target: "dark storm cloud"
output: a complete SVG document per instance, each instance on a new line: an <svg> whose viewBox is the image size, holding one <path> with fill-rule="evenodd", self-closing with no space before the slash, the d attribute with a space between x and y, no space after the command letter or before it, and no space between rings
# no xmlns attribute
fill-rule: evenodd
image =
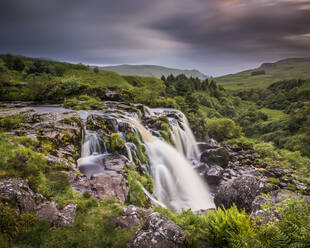
<svg viewBox="0 0 310 248"><path fill-rule="evenodd" d="M310 1L304 0L155 0L151 1L141 0L89 0L0 0L0 52L19 53L32 56L41 56L78 62L105 64L124 63L153 63L176 67L197 68L209 74L219 74L248 68L263 62L287 57L304 56L310 56Z"/></svg>

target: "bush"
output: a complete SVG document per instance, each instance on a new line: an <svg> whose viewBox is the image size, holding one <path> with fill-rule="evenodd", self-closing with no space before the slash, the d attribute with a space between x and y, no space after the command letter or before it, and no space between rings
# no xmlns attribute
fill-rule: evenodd
<svg viewBox="0 0 310 248"><path fill-rule="evenodd" d="M226 118L222 118L218 119L206 120L206 126L209 137L212 138L216 139L217 141L221 141L233 138L239 137L241 133L241 130L239 126L237 126L233 120Z"/></svg>

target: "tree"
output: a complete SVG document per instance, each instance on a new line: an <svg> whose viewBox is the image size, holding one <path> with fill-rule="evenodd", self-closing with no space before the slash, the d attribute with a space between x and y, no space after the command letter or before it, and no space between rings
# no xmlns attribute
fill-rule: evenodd
<svg viewBox="0 0 310 248"><path fill-rule="evenodd" d="M23 71L25 67L25 66L24 62L19 58L17 56L14 60L13 65L13 69L17 71Z"/></svg>
<svg viewBox="0 0 310 248"><path fill-rule="evenodd" d="M94 73L99 73L99 71L98 67L96 67L93 69Z"/></svg>
<svg viewBox="0 0 310 248"><path fill-rule="evenodd" d="M54 69L56 76L62 77L64 74L66 70L65 66L61 65L62 64L59 64L55 65Z"/></svg>

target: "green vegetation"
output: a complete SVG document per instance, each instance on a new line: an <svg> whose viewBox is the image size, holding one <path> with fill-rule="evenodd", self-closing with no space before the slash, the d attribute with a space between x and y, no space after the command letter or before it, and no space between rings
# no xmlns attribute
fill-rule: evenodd
<svg viewBox="0 0 310 248"><path fill-rule="evenodd" d="M111 152L120 151L125 147L125 142L120 136L118 133L114 133L110 135L110 148Z"/></svg>
<svg viewBox="0 0 310 248"><path fill-rule="evenodd" d="M96 97L92 97L87 95L80 95L80 96L67 99L68 98L64 99L64 101L63 106L67 108L71 108L74 110L85 110L102 109L106 108L100 100L100 99Z"/></svg>
<svg viewBox="0 0 310 248"><path fill-rule="evenodd" d="M259 220L247 215L244 211L240 211L234 206L229 209L225 209L219 208L213 211L211 210L199 216L190 211L185 211L179 214L175 214L168 210L157 206L156 210L162 213L182 227L187 232L187 241L189 247L200 247L204 244L214 247L230 247L234 248L241 247L245 248L260 247L276 248L299 247L308 247L310 243L310 238L309 234L310 226L310 205L298 200L288 200L283 203L277 205L272 208L277 208L277 212L281 218L272 222L267 226L259 224ZM264 206L264 211L270 211L271 205Z"/></svg>
<svg viewBox="0 0 310 248"><path fill-rule="evenodd" d="M206 121L206 127L208 134L209 137L221 141L225 140L239 137L241 133L241 131L240 127L236 125L234 121L228 118L220 118L218 119L211 119Z"/></svg>
<svg viewBox="0 0 310 248"><path fill-rule="evenodd" d="M127 243L136 230L127 230L116 227L110 220L111 217L119 215L123 207L119 203L112 201L99 201L94 199L89 193L79 194L72 189L65 174L59 171L68 167L64 166L59 166L49 167L41 153L33 152L33 146L38 146L38 143L32 142L28 139L23 137L17 138L8 135L0 134L0 178L17 177L25 179L34 191L42 194L49 199L56 201L62 207L71 202L76 203L78 207L78 213L75 221L73 225L66 227L53 227L45 221L37 219L34 214L28 213L23 213L19 214L13 200L12 205L5 205L0 200L0 247L86 247L90 245L93 247L125 247ZM20 147L21 144L27 147Z"/></svg>
<svg viewBox="0 0 310 248"><path fill-rule="evenodd" d="M257 88L264 89L268 87L271 84L278 81L297 78L308 79L310 78L310 73L309 69L310 65L310 58L301 58L299 59L287 59L271 64L264 64L258 69L249 70L234 74L231 74L219 77L216 78L216 82L230 91L242 91L248 89L253 89ZM264 70L265 74L253 75L253 72Z"/></svg>

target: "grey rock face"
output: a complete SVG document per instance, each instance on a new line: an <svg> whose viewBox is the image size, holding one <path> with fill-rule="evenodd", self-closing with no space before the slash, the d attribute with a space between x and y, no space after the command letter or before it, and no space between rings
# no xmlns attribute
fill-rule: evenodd
<svg viewBox="0 0 310 248"><path fill-rule="evenodd" d="M220 166L224 168L227 167L227 166L229 162L229 155L228 151L224 148L220 148L205 150L201 155L201 162L207 163L207 164L211 166L216 165Z"/></svg>
<svg viewBox="0 0 310 248"><path fill-rule="evenodd" d="M122 215L116 217L111 220L118 226L128 229L134 228L140 226L151 212L151 208L150 210L142 209L138 207L133 205L129 205L129 206L125 208L122 214Z"/></svg>
<svg viewBox="0 0 310 248"><path fill-rule="evenodd" d="M37 217L45 220L56 226L66 226L71 224L75 221L77 205L73 203L70 203L67 205L61 210L58 209L57 203L53 202L47 202L40 204L37 208L36 213Z"/></svg>
<svg viewBox="0 0 310 248"><path fill-rule="evenodd" d="M216 165L214 166L213 166L206 172L205 177L208 183L213 185L217 185L220 181L222 177L224 168L221 167Z"/></svg>
<svg viewBox="0 0 310 248"><path fill-rule="evenodd" d="M177 225L172 221L167 218L161 214L157 212L150 214L143 228L137 232L133 238L128 245L130 247L143 248L147 247L152 248L171 248L182 247L183 243L185 239L185 234L183 230Z"/></svg>
<svg viewBox="0 0 310 248"><path fill-rule="evenodd" d="M0 197L6 201L18 207L20 211L24 211L31 212L35 211L36 205L37 204L42 202L46 200L42 195L34 193L29 187L27 183L21 179L13 178L12 179L8 179L0 181Z"/></svg>
<svg viewBox="0 0 310 248"><path fill-rule="evenodd" d="M219 187L217 192L216 192L214 200L216 205L219 206L223 205L227 208L235 204L240 210L244 208L247 212L251 212L252 208L252 203L256 196L263 192L265 188L265 185L253 176L241 176L229 181L223 182Z"/></svg>
<svg viewBox="0 0 310 248"><path fill-rule="evenodd" d="M97 198L102 199L100 200L114 199L121 202L125 202L127 200L128 196L129 189L128 188L128 183L126 179L125 179L123 175L114 173L99 173L101 174L94 175L90 180L91 188L96 192Z"/></svg>

